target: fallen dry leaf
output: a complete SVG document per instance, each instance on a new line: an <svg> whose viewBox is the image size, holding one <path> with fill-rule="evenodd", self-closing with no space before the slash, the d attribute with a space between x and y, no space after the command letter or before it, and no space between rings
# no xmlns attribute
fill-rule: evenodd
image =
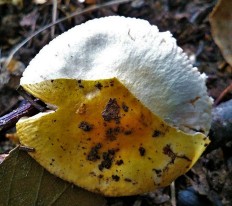
<svg viewBox="0 0 232 206"><path fill-rule="evenodd" d="M4 206L8 205L13 206L38 205L53 205L60 206L67 205L72 206L76 205L87 206L94 206L92 205L101 206L106 204L106 200L102 197L84 190L62 180L54 176L49 173L27 154L27 153L16 148L10 152L10 153L0 165L0 206Z"/></svg>
<svg viewBox="0 0 232 206"><path fill-rule="evenodd" d="M210 16L210 20L212 33L214 40L220 49L226 61L231 65L232 65L232 43L231 39L232 35L232 1L230 0L220 0L214 9Z"/></svg>

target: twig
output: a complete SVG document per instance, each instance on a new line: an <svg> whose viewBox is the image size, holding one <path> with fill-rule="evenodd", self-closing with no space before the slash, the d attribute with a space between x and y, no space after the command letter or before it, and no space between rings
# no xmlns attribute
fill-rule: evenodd
<svg viewBox="0 0 232 206"><path fill-rule="evenodd" d="M103 8L112 6L118 4L127 3L132 1L134 0L115 0L107 3L95 5L89 7L81 11L78 11L74 12L69 16L62 18L58 20L53 23L51 23L45 26L37 31L33 33L28 37L16 46L10 53L3 66L3 67L7 68L8 65L11 60L17 51L29 41L34 37L45 30L51 27L68 19L71 18L75 17L75 16L90 12L95 10Z"/></svg>
<svg viewBox="0 0 232 206"><path fill-rule="evenodd" d="M36 99L25 91L22 87L19 87L17 90L21 96L25 98L28 102L22 106L5 115L2 117L0 117L0 132L11 128L14 127L17 122L21 117L28 116L32 116L40 112L42 112L46 110L46 104L40 100Z"/></svg>
<svg viewBox="0 0 232 206"><path fill-rule="evenodd" d="M176 206L176 196L175 185L175 181L173 181L170 186L171 194L171 204L172 206Z"/></svg>
<svg viewBox="0 0 232 206"><path fill-rule="evenodd" d="M27 147L28 146L19 145L19 150L29 152L35 152L35 148Z"/></svg>
<svg viewBox="0 0 232 206"><path fill-rule="evenodd" d="M17 90L18 93L25 99L29 102L38 110L41 112L45 111L46 109L46 104L41 102L41 100L39 104L38 101L35 101L35 98L31 96L31 95L26 92L25 91L20 85L19 88Z"/></svg>
<svg viewBox="0 0 232 206"><path fill-rule="evenodd" d="M227 94L232 91L232 82L227 88L223 90L223 91L215 101L214 104L214 106L218 105Z"/></svg>
<svg viewBox="0 0 232 206"><path fill-rule="evenodd" d="M15 125L20 118L26 116L31 116L38 113L39 112L35 107L30 104L32 103L27 102L27 103L20 107L15 110L14 110L8 114L4 115L5 116L0 117L0 132L7 130L15 126Z"/></svg>
<svg viewBox="0 0 232 206"><path fill-rule="evenodd" d="M57 0L53 0L53 4L52 15L52 23L55 24L57 16ZM55 30L55 25L51 27L51 37L54 38Z"/></svg>

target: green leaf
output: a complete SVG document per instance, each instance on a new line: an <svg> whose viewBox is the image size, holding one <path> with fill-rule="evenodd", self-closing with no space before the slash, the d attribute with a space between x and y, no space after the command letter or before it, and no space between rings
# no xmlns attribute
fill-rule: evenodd
<svg viewBox="0 0 232 206"><path fill-rule="evenodd" d="M101 196L87 191L83 189L77 187L56 177L49 173L34 160L24 151L20 151L18 147L10 152L9 156L0 164L0 206L18 206L37 205L35 206L44 205L63 206L65 205L72 206L76 205L81 206L101 206L106 204L106 200Z"/></svg>

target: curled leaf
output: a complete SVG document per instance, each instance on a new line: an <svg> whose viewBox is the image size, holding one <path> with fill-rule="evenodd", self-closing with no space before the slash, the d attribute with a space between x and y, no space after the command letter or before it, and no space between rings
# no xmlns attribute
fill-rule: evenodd
<svg viewBox="0 0 232 206"><path fill-rule="evenodd" d="M232 33L232 11L231 13L232 5L232 1L230 0L220 0L214 9L210 16L210 21L212 29L212 34L214 39L216 43L220 49L226 61L232 66L232 43L231 39Z"/></svg>

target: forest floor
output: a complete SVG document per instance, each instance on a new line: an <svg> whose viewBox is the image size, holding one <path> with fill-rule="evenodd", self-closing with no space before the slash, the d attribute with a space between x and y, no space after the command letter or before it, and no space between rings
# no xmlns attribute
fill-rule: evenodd
<svg viewBox="0 0 232 206"><path fill-rule="evenodd" d="M28 41L16 51L6 71L0 73L0 116L4 115L21 105L22 99L16 91L19 84L19 80L24 69L41 48L54 38L70 28L91 19L112 15L119 15L140 18L147 20L152 24L157 25L161 32L169 30L177 40L177 44L187 53L194 65L208 76L207 82L208 92L213 99L222 102L231 99L231 92L224 95L222 99L217 100L223 92L232 82L232 68L224 59L212 36L209 20L209 15L218 1L212 0L195 0L191 1L171 0L138 0L131 2L106 6L98 8L96 5L109 2L105 0L87 0L85 4L78 1L63 0L59 2L55 11L53 1L47 1L37 0L40 4L33 3L32 1L24 1L18 0L16 5L9 4L0 4L0 59L2 65L11 54L12 50L21 42L28 38ZM173 201L182 206L187 205L191 206L206 205L232 205L232 153L230 152L232 148L232 142L228 143L204 154L194 167L186 174L178 178L175 182L174 189L176 200L171 193L170 187L163 188L149 194L138 196L119 198L108 198L108 205L120 206L127 205L141 206L146 205L174 205ZM0 153L8 152L15 145L5 137L6 131L0 134ZM66 20L59 23L54 27L43 30L42 29L56 19L60 19L68 16L77 11L84 11L89 8L92 8L88 11L71 17ZM30 35L40 30L42 31L32 38L29 39ZM14 131L14 128L6 132L10 133Z"/></svg>

